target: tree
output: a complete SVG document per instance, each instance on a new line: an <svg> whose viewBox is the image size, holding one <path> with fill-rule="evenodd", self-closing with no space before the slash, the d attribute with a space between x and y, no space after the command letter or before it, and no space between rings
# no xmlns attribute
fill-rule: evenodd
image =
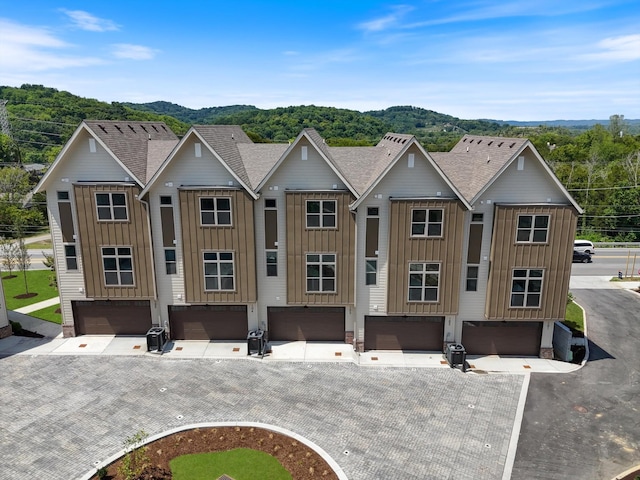
<svg viewBox="0 0 640 480"><path fill-rule="evenodd" d="M18 245L12 240L3 236L0 239L0 255L2 264L8 271L10 276L12 276L12 271L17 267L19 254L18 253Z"/></svg>
<svg viewBox="0 0 640 480"><path fill-rule="evenodd" d="M31 264L31 255L30 255L23 237L21 234L18 240L18 269L22 272L24 280L25 288L25 293L28 297L29 293L28 284L26 272L30 268Z"/></svg>

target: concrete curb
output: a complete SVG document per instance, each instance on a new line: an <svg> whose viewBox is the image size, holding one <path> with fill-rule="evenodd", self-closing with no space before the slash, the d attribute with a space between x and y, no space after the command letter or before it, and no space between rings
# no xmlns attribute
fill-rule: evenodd
<svg viewBox="0 0 640 480"><path fill-rule="evenodd" d="M257 422L210 422L185 425L174 428L149 437L141 446L149 444L157 440L173 434L188 430L200 428L233 427L254 427L282 434L292 438L304 444L316 452L326 461L336 474L340 480L348 480L348 478L342 469L332 457L320 447L311 441L300 435L283 428ZM97 470L112 463L125 455L126 450L124 449L105 460L95 462L94 468L82 476L77 480L89 480L95 475Z"/></svg>

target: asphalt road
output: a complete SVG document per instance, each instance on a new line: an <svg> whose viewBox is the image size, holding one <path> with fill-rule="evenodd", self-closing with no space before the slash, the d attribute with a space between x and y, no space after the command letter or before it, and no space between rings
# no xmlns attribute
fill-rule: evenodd
<svg viewBox="0 0 640 480"><path fill-rule="evenodd" d="M609 275L613 277L617 275L619 271L628 276L637 275L640 268L640 249L608 248L597 248L596 254L592 256L592 263L587 264L575 263L572 266L572 275L583 276L604 276Z"/></svg>
<svg viewBox="0 0 640 480"><path fill-rule="evenodd" d="M579 289L573 290L576 300L588 313L587 319L590 355L587 364L577 372L560 376L551 374L532 374L512 476L512 480L542 479L547 480L579 479L584 480L607 480L640 463L640 295L632 291L617 288L600 290Z"/></svg>

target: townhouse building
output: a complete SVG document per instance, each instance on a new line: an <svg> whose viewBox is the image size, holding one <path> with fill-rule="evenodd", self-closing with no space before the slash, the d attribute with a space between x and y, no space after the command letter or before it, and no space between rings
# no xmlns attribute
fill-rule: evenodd
<svg viewBox="0 0 640 480"><path fill-rule="evenodd" d="M267 330L270 341L329 341L353 343L355 350L414 350L441 351L446 343L462 342L469 354L552 356L553 323L564 318L577 216L582 212L528 139L466 136L448 153L428 153L412 135L388 133L373 147L329 147L315 129L305 129L289 144L256 144L237 126L193 126L180 140L161 122L83 121L35 189L46 191L65 336L89 334L144 335L151 326L164 326L172 339L243 340L252 328Z"/></svg>

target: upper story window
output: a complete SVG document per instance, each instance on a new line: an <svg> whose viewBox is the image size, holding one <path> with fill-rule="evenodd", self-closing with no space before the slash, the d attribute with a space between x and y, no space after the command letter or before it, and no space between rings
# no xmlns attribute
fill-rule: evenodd
<svg viewBox="0 0 640 480"><path fill-rule="evenodd" d="M232 225L231 204L231 197L200 197L201 225Z"/></svg>
<svg viewBox="0 0 640 480"><path fill-rule="evenodd" d="M337 200L308 200L306 203L306 228L336 228L337 224Z"/></svg>
<svg viewBox="0 0 640 480"><path fill-rule="evenodd" d="M311 253L306 255L307 287L307 292L336 292L336 254L323 254Z"/></svg>
<svg viewBox="0 0 640 480"><path fill-rule="evenodd" d="M442 237L443 227L443 209L412 209L411 228L411 236L438 237Z"/></svg>
<svg viewBox="0 0 640 480"><path fill-rule="evenodd" d="M132 251L131 247L102 247L102 257L105 285L110 286L134 286L134 281L133 270Z"/></svg>
<svg viewBox="0 0 640 480"><path fill-rule="evenodd" d="M204 271L205 291L220 291L218 290L233 291L235 288L234 262L233 252L204 252Z"/></svg>
<svg viewBox="0 0 640 480"><path fill-rule="evenodd" d="M549 215L518 215L518 221L516 242L521 243L546 243L547 241L549 228Z"/></svg>
<svg viewBox="0 0 640 480"><path fill-rule="evenodd" d="M411 302L437 302L439 297L439 287L440 267L440 263L409 263L409 291L408 300Z"/></svg>
<svg viewBox="0 0 640 480"><path fill-rule="evenodd" d="M543 269L515 269L513 272L510 307L517 307L539 308L541 305L541 295L543 280Z"/></svg>
<svg viewBox="0 0 640 480"><path fill-rule="evenodd" d="M103 192L95 194L97 210L98 220L103 221L124 221L128 220L128 214L126 197L125 193L117 192Z"/></svg>

